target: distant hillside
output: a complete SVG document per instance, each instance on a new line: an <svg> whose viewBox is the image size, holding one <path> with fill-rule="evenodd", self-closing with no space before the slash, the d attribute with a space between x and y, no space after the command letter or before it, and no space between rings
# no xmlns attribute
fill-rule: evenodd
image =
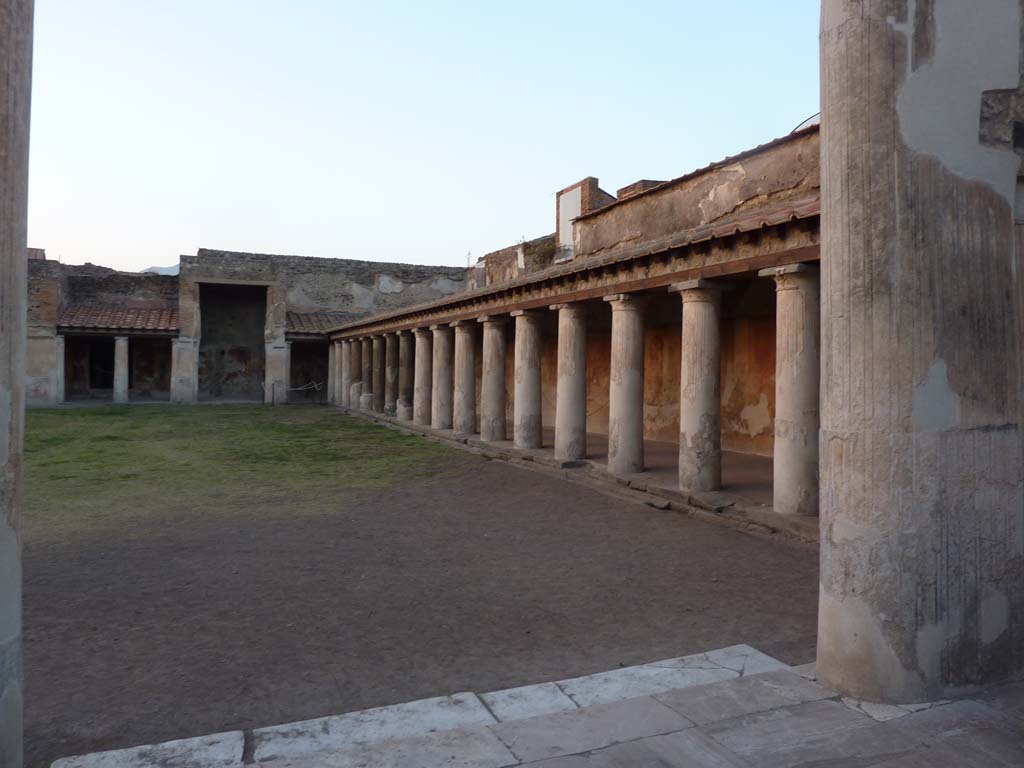
<svg viewBox="0 0 1024 768"><path fill-rule="evenodd" d="M145 273L153 273L163 275L178 275L179 271L179 264L172 265L174 266L160 267L151 267L141 270Z"/></svg>

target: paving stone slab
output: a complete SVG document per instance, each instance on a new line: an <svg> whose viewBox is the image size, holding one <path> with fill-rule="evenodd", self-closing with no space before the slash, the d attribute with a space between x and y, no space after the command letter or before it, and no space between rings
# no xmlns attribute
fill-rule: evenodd
<svg viewBox="0 0 1024 768"><path fill-rule="evenodd" d="M865 715L850 710L837 701L821 700L724 721L700 728L716 741L737 754L753 768L787 768L806 765L851 766L866 766L907 753L922 746L921 739L894 730L890 725L878 723Z"/></svg>
<svg viewBox="0 0 1024 768"><path fill-rule="evenodd" d="M1024 682L1000 687L986 692L976 698L988 706L1006 715L1024 720Z"/></svg>
<svg viewBox="0 0 1024 768"><path fill-rule="evenodd" d="M527 762L579 753L604 748L618 743L691 728L693 723L652 698L645 697L573 711L541 716L494 725L492 729L506 746L523 762Z"/></svg>
<svg viewBox="0 0 1024 768"><path fill-rule="evenodd" d="M341 750L352 747L417 736L434 732L494 724L495 720L473 693L459 693L451 696L438 697L340 715L258 729L253 732L255 748L254 757L258 761L287 757L297 757L316 752Z"/></svg>
<svg viewBox="0 0 1024 768"><path fill-rule="evenodd" d="M162 743L59 759L52 764L52 768L217 768L242 765L244 740L242 731L235 731L170 741Z"/></svg>
<svg viewBox="0 0 1024 768"><path fill-rule="evenodd" d="M767 655L748 645L741 644L714 650L701 655L709 661L718 664L723 667L737 671L740 676L780 670L789 670L789 666L779 660Z"/></svg>
<svg viewBox="0 0 1024 768"><path fill-rule="evenodd" d="M500 722L577 709L577 705L555 683L543 683L481 694L480 698Z"/></svg>
<svg viewBox="0 0 1024 768"><path fill-rule="evenodd" d="M755 675L751 675L706 686L699 686L655 694L655 698L699 725L704 725L741 716L816 700L832 698L835 694L831 691L790 671L783 670Z"/></svg>
<svg viewBox="0 0 1024 768"><path fill-rule="evenodd" d="M606 748L583 755L555 758L531 764L529 768L666 768L746 768L737 757L694 728L684 731L647 738Z"/></svg>
<svg viewBox="0 0 1024 768"><path fill-rule="evenodd" d="M424 735L296 758L285 758L260 764L260 768L503 768L520 763L515 757L488 728L461 729Z"/></svg>
<svg viewBox="0 0 1024 768"><path fill-rule="evenodd" d="M674 665L672 660L660 663L630 667L567 680L559 681L557 685L581 707L586 707L654 694L680 688L717 682L737 677L737 672L702 660L699 665L690 666Z"/></svg>
<svg viewBox="0 0 1024 768"><path fill-rule="evenodd" d="M817 678L816 673L816 662L811 662L809 663L793 667L792 671L810 680L816 681Z"/></svg>
<svg viewBox="0 0 1024 768"><path fill-rule="evenodd" d="M1024 722L977 701L961 700L944 706L910 714L893 722L890 726L899 729L901 733L927 741L930 745L955 752L961 756L966 766L976 763L998 767L1005 766L1024 767Z"/></svg>

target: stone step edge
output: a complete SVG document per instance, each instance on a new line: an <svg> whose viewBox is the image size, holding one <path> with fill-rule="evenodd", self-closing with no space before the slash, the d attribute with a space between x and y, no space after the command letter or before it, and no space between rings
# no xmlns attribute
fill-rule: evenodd
<svg viewBox="0 0 1024 768"><path fill-rule="evenodd" d="M427 708L446 702L457 702L474 710L466 719L441 728L428 727L360 742L363 747L475 727L486 727L560 712L585 710L590 707L772 671L796 669L747 645L740 644L682 657L632 666L557 681L540 683L485 693L463 692L341 714L252 729L231 731L57 759L50 768L153 768L170 765L180 768L236 768L249 764L259 765L277 759L301 759L351 748L347 744L317 746L316 737L328 731L327 724L332 721L370 719L375 715L396 715L400 719L410 718L410 709ZM565 698L566 704L558 708L534 708L517 715L501 717L497 715L509 708L500 701L530 690L546 690ZM702 672L713 672L710 680L674 681L672 685L654 685L642 690L630 689L628 679L632 676L670 677L672 673ZM260 750L261 742L271 741L276 734L303 733L311 740L309 747ZM624 682L624 693L595 698L586 688L607 683L614 689L617 678Z"/></svg>
<svg viewBox="0 0 1024 768"><path fill-rule="evenodd" d="M606 493L615 488L628 489L638 495L626 497L659 509L680 512L701 521L735 529L780 536L802 544L816 544L819 540L819 518L779 514L767 506L751 504L744 499L720 491L686 493L648 484L639 478L625 478L612 475L589 460L561 461L547 453L485 443L476 437L447 434L386 415L343 406L333 406L347 415L375 422L412 435L417 435L494 460L502 460L514 465L555 475L587 487Z"/></svg>

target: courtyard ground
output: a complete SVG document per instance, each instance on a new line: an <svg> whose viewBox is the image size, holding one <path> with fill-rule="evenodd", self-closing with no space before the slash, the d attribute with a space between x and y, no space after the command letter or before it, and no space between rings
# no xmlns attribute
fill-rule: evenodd
<svg viewBox="0 0 1024 768"><path fill-rule="evenodd" d="M817 557L813 548L768 540L610 497L550 476L448 448L319 407L199 406L114 406L29 412L26 435L25 592L26 731L28 766L44 766L57 757L232 729L257 727L466 690L488 690L574 676L746 642L793 665L814 659Z"/></svg>

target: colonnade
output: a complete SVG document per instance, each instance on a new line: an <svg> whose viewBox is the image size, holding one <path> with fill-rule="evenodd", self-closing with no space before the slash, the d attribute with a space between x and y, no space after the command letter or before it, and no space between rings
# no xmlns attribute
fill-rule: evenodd
<svg viewBox="0 0 1024 768"><path fill-rule="evenodd" d="M554 456L561 461L577 461L587 458L587 306L577 302L551 305L549 309L528 309L335 342L337 404L388 414L416 424L465 436L478 433L486 443L512 439L518 449L542 448L541 328L546 311L557 311L558 323ZM819 292L816 266L797 264L760 271L759 277L775 279L777 300L774 480L776 512L815 516L818 503L818 450ZM681 297L681 347L678 481L681 490L712 491L722 487L721 411L721 298L729 283L703 279L674 284L668 289ZM611 311L611 343L609 385L608 472L620 476L644 471L644 344L646 293L618 293L603 297ZM506 424L506 328L514 322L512 424ZM482 361L479 403L477 399L476 363L478 353Z"/></svg>

